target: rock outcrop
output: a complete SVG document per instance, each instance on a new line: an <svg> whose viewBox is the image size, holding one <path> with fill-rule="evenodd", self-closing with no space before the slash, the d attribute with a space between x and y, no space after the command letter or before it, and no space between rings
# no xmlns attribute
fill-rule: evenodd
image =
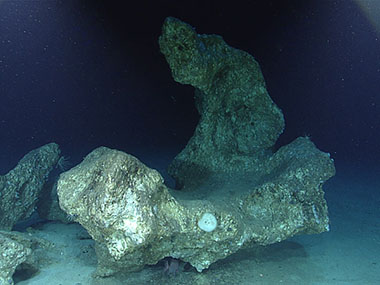
<svg viewBox="0 0 380 285"><path fill-rule="evenodd" d="M14 284L12 276L18 267L22 266L30 271L39 271L38 265L39 261L38 255L38 251L42 251L52 246L51 244L45 240L32 237L31 235L17 232L1 231L0 232L0 284L4 284L10 285Z"/></svg>
<svg viewBox="0 0 380 285"><path fill-rule="evenodd" d="M56 165L59 159L60 153L59 146L54 143L50 143L32 151L25 155L19 162L16 167L3 176L0 176L0 229L7 230L11 230L14 225L20 220L29 218L35 210L39 195L51 171Z"/></svg>
<svg viewBox="0 0 380 285"><path fill-rule="evenodd" d="M57 188L60 206L70 217L81 224L95 240L98 260L97 276L108 276L120 271L133 271L141 269L145 264L154 264L166 257L188 262L200 272L218 260L222 259L244 247L266 245L281 241L297 234L321 233L329 229L327 207L322 188L324 182L335 174L334 164L329 154L319 151L309 138L301 137L274 153L270 150L284 127L283 115L267 94L263 77L256 61L248 54L230 47L218 36L197 35L190 26L174 18L168 18L164 23L160 46L169 63L176 81L196 87L196 102L201 118L194 135L184 150L178 155L170 166L170 171L182 191L168 189L157 171L147 167L136 158L123 152L102 147L95 149L81 163L60 176Z"/></svg>

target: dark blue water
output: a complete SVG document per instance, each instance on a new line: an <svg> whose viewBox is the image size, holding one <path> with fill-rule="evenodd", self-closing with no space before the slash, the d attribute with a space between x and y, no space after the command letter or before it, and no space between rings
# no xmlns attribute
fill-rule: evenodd
<svg viewBox="0 0 380 285"><path fill-rule="evenodd" d="M163 147L181 149L192 134L198 118L193 102L192 87L179 85L173 81L164 57L160 54L157 41L164 17L175 16L195 26L198 32L221 34L230 46L248 51L259 61L264 74L270 95L283 111L286 119L286 130L280 139L279 145L289 142L298 136L307 134L323 150L331 153L336 159L364 163L375 163L379 161L380 101L380 43L378 32L354 1L288 1L278 4L262 2L252 6L248 4L210 1L203 5L196 1L176 4L172 1L158 1L154 4L144 0L139 4L126 4L122 1L0 1L0 8L0 120L1 147L0 156L3 172L13 166L25 152L54 140L72 157L81 157L101 144L132 152L138 152L138 148L143 145L157 152Z"/></svg>

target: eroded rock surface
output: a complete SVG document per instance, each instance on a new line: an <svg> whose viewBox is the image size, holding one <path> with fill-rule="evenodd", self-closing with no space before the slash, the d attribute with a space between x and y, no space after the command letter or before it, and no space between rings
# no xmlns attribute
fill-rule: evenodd
<svg viewBox="0 0 380 285"><path fill-rule="evenodd" d="M252 56L245 52L228 46L220 36L214 35L198 35L191 26L175 18L167 18L163 26L159 42L161 50L170 66L174 80L183 84L189 84L195 87L195 103L200 115L200 119L194 134L183 151L175 158L169 168L170 175L174 177L179 188L193 183L211 172L220 171L250 171L258 165L258 161L266 158L268 149L273 146L284 127L284 119L281 111L273 102L267 92L264 79L258 64Z"/></svg>
<svg viewBox="0 0 380 285"><path fill-rule="evenodd" d="M329 230L327 207L322 188L325 181L335 174L333 162L329 155L318 150L309 138L301 137L274 153L270 150L285 126L281 111L274 104L267 93L260 69L256 61L247 53L231 48L218 36L197 35L192 27L172 17L165 21L159 47L167 59L176 81L196 87L196 102L201 118L194 135L185 148L170 165L170 172L184 191L167 189L159 172L147 167L136 158L123 152L102 147L96 149L85 158L83 162L60 176L57 188L60 206L66 213L85 228L95 241L98 260L97 276L108 276L120 271L133 271L141 269L145 264L154 264L166 257L188 262L200 272L214 263L244 247L268 245L302 233L320 233Z"/></svg>
<svg viewBox="0 0 380 285"><path fill-rule="evenodd" d="M41 239L35 238L28 234L16 232L0 231L0 284L4 284L10 285L14 284L12 276L18 267L22 266L26 267L30 270L38 271L38 250L42 250L51 247L50 243Z"/></svg>
<svg viewBox="0 0 380 285"><path fill-rule="evenodd" d="M96 248L99 265L97 274L102 276L109 275L116 271L123 270L131 271L140 269L146 264L154 264L166 256L177 256L196 263L195 257L204 254L202 249L195 250L198 238L203 232L197 228L197 219L201 214L201 209L213 211L213 206L201 207L204 203L200 201L189 207L185 208L172 197L163 183L163 179L157 171L147 167L136 158L123 152L102 147L89 154L81 164L62 174L58 182L58 192L61 208L65 211L84 227L96 242ZM199 270L204 268L200 265Z"/></svg>
<svg viewBox="0 0 380 285"><path fill-rule="evenodd" d="M54 143L50 143L32 151L25 155L19 162L16 167L3 176L0 176L0 229L11 230L14 224L23 219L28 219L35 209L39 194L48 178L50 172L57 164L60 154L59 146Z"/></svg>

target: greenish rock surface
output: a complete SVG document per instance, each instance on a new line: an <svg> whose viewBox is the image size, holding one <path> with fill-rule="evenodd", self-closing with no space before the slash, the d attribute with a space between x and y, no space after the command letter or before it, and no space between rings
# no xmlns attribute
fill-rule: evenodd
<svg viewBox="0 0 380 285"><path fill-rule="evenodd" d="M45 250L51 246L50 243L42 239L32 237L31 235L24 233L4 231L0 231L0 284L14 284L12 276L16 270L23 267L29 270L38 271L39 256L38 252Z"/></svg>
<svg viewBox="0 0 380 285"><path fill-rule="evenodd" d="M0 229L9 230L19 221L30 217L35 210L39 195L51 171L56 165L59 159L60 152L58 144L50 143L34 150L25 155L19 162L16 167L3 176L0 176Z"/></svg>
<svg viewBox="0 0 380 285"><path fill-rule="evenodd" d="M191 26L175 18L167 18L162 29L162 34L159 40L160 48L170 66L174 80L183 84L189 84L195 87L195 103L200 115L200 120L194 134L183 151L175 158L169 168L169 174L175 178L178 188L195 183L211 173L219 171L232 172L251 170L258 167L259 161L265 159L268 155L268 151L275 143L284 128L284 119L281 111L273 102L267 92L264 79L258 64L252 56L245 52L228 46L220 36L214 35L198 35Z"/></svg>

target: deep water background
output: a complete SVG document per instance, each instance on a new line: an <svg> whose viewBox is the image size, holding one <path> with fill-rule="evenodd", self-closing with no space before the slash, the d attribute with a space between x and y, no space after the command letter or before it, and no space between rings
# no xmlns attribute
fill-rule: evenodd
<svg viewBox="0 0 380 285"><path fill-rule="evenodd" d="M302 135L309 135L319 149L331 153L337 164L349 164L359 168L378 164L380 157L380 94L380 47L379 32L355 2L350 0L330 1L144 1L132 4L128 1L68 0L24 1L0 1L0 174L7 173L28 151L53 141L60 145L64 155L71 157L73 163L77 163L88 153L98 146L116 148L141 157L166 153L173 156L183 148L192 134L198 121L198 115L193 102L193 88L175 83L164 57L159 51L158 39L163 21L168 16L174 16L194 26L199 34L220 34L230 46L247 51L255 57L262 69L270 96L283 111L286 121L286 129L278 143L279 147Z"/></svg>

